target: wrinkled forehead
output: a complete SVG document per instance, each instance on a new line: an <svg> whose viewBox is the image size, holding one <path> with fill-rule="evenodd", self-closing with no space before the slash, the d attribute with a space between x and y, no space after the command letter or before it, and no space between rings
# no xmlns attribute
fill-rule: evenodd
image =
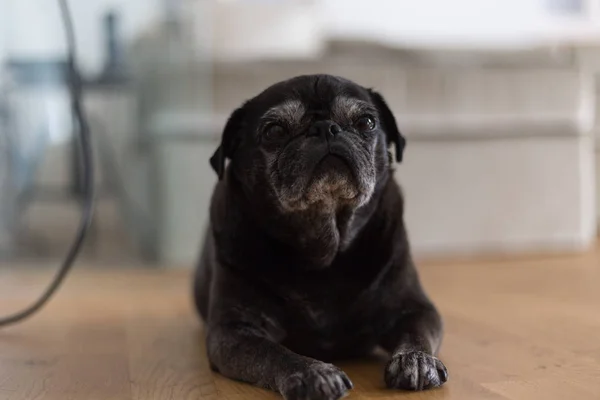
<svg viewBox="0 0 600 400"><path fill-rule="evenodd" d="M265 105L261 119L270 120L293 124L309 119L331 119L339 123L351 121L365 114L375 114L376 110L366 94L358 88L338 84L322 83L311 83L307 82L303 85L284 86L279 88Z"/></svg>
<svg viewBox="0 0 600 400"><path fill-rule="evenodd" d="M290 98L272 106L265 111L260 119L293 123L298 123L308 118L315 119L329 119L340 122L352 121L366 114L376 114L375 108L371 103L361 99L344 95L339 95L327 103L316 104L298 99L294 98Z"/></svg>

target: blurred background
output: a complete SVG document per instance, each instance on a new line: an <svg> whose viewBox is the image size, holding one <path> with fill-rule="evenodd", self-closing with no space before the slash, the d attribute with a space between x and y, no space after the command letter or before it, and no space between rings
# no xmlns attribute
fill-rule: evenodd
<svg viewBox="0 0 600 400"><path fill-rule="evenodd" d="M83 256L89 265L189 268L194 264L207 220L208 201L216 178L208 163L228 114L240 103L276 81L307 73L339 74L384 93L408 141L405 162L396 169L407 198L406 222L417 257L445 257L459 255L581 251L595 244L598 222L597 181L600 177L595 141L600 53L600 0L88 0L71 2L77 37L79 63L85 78L85 104L95 142L98 174L98 211ZM0 0L0 265L30 264L55 266L65 254L80 216L80 170L66 83L66 47L57 2L38 0Z"/></svg>

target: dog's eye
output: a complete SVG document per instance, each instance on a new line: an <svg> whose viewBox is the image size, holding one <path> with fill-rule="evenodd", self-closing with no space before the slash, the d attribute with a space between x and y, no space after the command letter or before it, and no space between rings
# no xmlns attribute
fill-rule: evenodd
<svg viewBox="0 0 600 400"><path fill-rule="evenodd" d="M375 128L376 124L374 119L372 117L368 116L363 116L356 121L354 125L356 129L357 129L361 132L367 132L371 131Z"/></svg>
<svg viewBox="0 0 600 400"><path fill-rule="evenodd" d="M264 134L267 140L271 141L280 139L285 135L286 131L284 127L278 124L269 124L264 130Z"/></svg>

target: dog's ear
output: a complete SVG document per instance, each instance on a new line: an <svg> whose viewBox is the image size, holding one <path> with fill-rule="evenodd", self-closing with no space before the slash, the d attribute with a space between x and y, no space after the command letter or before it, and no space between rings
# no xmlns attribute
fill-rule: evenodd
<svg viewBox="0 0 600 400"><path fill-rule="evenodd" d="M380 114L381 122L385 130L388 144L389 145L393 142L395 146L396 161L400 163L403 158L403 154L406 144L406 140L399 130L394 116L381 94L373 90L369 90L369 92L373 102L377 108Z"/></svg>
<svg viewBox="0 0 600 400"><path fill-rule="evenodd" d="M244 104L230 115L223 131L220 145L218 147L210 159L210 164L214 171L217 173L219 180L223 178L226 160L232 157L234 152L239 144L240 134L244 121L245 115L245 104Z"/></svg>

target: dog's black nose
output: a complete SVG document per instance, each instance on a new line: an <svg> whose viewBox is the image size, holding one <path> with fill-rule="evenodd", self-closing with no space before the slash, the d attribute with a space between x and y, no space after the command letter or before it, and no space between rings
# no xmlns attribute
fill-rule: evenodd
<svg viewBox="0 0 600 400"><path fill-rule="evenodd" d="M309 131L309 136L319 136L323 138L328 140L334 138L337 134L341 132L342 130L340 126L334 122L330 120L326 120L324 121L318 121L312 125Z"/></svg>

